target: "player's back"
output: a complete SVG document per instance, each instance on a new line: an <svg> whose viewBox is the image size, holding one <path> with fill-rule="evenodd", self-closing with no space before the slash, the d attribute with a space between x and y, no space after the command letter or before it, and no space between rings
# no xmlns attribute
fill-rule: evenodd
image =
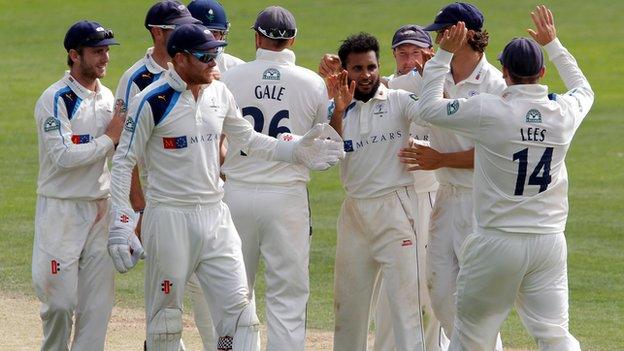
<svg viewBox="0 0 624 351"><path fill-rule="evenodd" d="M568 211L567 192L568 185L567 174L564 160L574 134L580 122L577 112L571 114L572 105L558 102L554 95L547 96L547 86L532 84L530 85L513 85L506 89L501 97L489 95L483 97L482 107L483 113L480 122L480 128L476 135L475 184L475 194L477 222L483 230L494 229L507 232L544 234L559 233L564 231Z"/></svg>
<svg viewBox="0 0 624 351"><path fill-rule="evenodd" d="M223 74L222 81L228 86L244 116L254 127L255 131L277 138L286 132L302 136L316 123L326 122L328 101L324 81L311 70L296 66L294 53L288 49L278 52L259 49L256 60L234 67ZM305 182L309 180L309 172L305 167L282 162L269 162L257 160L246 156L240 150L229 148L222 170L228 179L250 183L287 184L294 182Z"/></svg>

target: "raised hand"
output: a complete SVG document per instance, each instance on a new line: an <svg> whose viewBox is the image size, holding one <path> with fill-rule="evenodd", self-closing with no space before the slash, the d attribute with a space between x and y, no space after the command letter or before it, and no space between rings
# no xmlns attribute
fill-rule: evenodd
<svg viewBox="0 0 624 351"><path fill-rule="evenodd" d="M328 96L334 99L335 110L339 112L344 112L353 99L355 90L355 81L348 83L348 73L346 70L342 70L339 74L333 74L327 77Z"/></svg>
<svg viewBox="0 0 624 351"><path fill-rule="evenodd" d="M440 48L444 50L449 52L454 53L460 49L463 45L466 40L467 30L464 23L460 21L456 24L445 30L443 34L439 44Z"/></svg>
<svg viewBox="0 0 624 351"><path fill-rule="evenodd" d="M120 137L122 131L126 120L126 116L127 112L125 107L124 100L118 99L115 106L112 119L106 129L105 134L109 136L112 140L115 145L118 144Z"/></svg>
<svg viewBox="0 0 624 351"><path fill-rule="evenodd" d="M326 78L331 75L341 73L342 67L340 59L337 55L333 54L325 54L322 58L319 65L319 75L324 78Z"/></svg>
<svg viewBox="0 0 624 351"><path fill-rule="evenodd" d="M553 41L556 37L556 29L554 23L553 15L550 9L549 9L544 5L538 5L535 10L531 12L531 16L535 24L536 28L535 30L529 28L527 31L532 37L536 42L543 46Z"/></svg>

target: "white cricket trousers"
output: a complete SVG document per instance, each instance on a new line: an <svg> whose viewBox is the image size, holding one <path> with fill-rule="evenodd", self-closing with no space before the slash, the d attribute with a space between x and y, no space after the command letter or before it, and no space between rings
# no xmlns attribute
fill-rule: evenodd
<svg viewBox="0 0 624 351"><path fill-rule="evenodd" d="M69 339L72 328L72 318L74 318L74 334L71 349L75 351L103 351L107 327L113 305L114 285L114 267L107 250L109 219L109 199L90 201L65 200L38 196L35 218L35 229L32 264L32 276L34 288L41 303L40 314L43 324L43 342L40 350L69 351Z"/></svg>
<svg viewBox="0 0 624 351"><path fill-rule="evenodd" d="M217 348L216 337L214 327L210 313L210 309L207 302L196 274L192 274L187 283L186 288L192 302L193 316L196 326L202 340L203 348L204 351L213 351Z"/></svg>
<svg viewBox="0 0 624 351"><path fill-rule="evenodd" d="M457 281L457 310L450 350L475 351L489 351L494 348L497 332L514 304L525 327L537 342L539 349L546 351L580 351L579 342L568 332L568 296L566 240L564 234L513 234L492 230L487 231L481 230L479 234L470 235L466 240L459 257L460 269Z"/></svg>
<svg viewBox="0 0 624 351"><path fill-rule="evenodd" d="M289 186L245 183L228 180L225 184L225 195L224 200L228 205L242 242L242 248L249 287L253 291L260 258L262 257L265 263L267 334L267 351L305 351L306 308L309 295L309 254L311 229L307 189L304 182Z"/></svg>
<svg viewBox="0 0 624 351"><path fill-rule="evenodd" d="M178 351L182 326L182 313L185 284L192 274L196 274L207 301L217 334L221 336L234 337L235 341L239 334L238 329L244 326L257 334L259 323L248 298L248 291L239 237L231 219L227 206L220 201L214 204L187 206L171 206L160 204L148 204L144 214L142 235L146 253L145 293L147 332L147 351Z"/></svg>
<svg viewBox="0 0 624 351"><path fill-rule="evenodd" d="M338 220L338 234L334 284L335 302L334 306L335 320L334 351L367 351L367 338L373 290L378 274L383 278L388 296L391 322L397 351L424 351L424 333L419 299L417 246L412 209L412 202L416 195L412 186L399 188L382 197L366 199L345 198Z"/></svg>
<svg viewBox="0 0 624 351"><path fill-rule="evenodd" d="M440 185L430 220L429 242L427 246L426 266L427 284L429 290L433 312L436 317L440 322L444 332L450 338L453 332L453 323L456 313L456 283L459 270L459 263L458 258L460 250L467 236L476 231L476 220L474 212L473 189L448 185ZM503 351L500 334L497 335L495 351Z"/></svg>
<svg viewBox="0 0 624 351"><path fill-rule="evenodd" d="M425 350L430 351L446 351L448 347L449 341L443 332L440 323L435 317L432 310L429 296L429 292L426 283L426 245L429 240L429 221L436 194L435 190L430 192L417 192L412 205L413 215L415 221L417 240L419 277L420 299L424 324L425 338ZM396 350L394 339L394 333L392 329L392 320L390 314L390 306L387 291L383 283L383 279L378 279L375 289L374 295L379 295L374 300L377 304L375 311L375 324L376 328L375 333L374 351L392 351Z"/></svg>

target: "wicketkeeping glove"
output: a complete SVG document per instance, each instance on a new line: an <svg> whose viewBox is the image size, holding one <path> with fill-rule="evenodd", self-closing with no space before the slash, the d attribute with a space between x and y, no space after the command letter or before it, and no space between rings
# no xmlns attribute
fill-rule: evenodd
<svg viewBox="0 0 624 351"><path fill-rule="evenodd" d="M111 209L111 222L109 230L108 251L112 259L116 269L121 273L125 273L135 266L139 259L144 258L144 250L139 240L134 231L137 222L138 216L135 212L129 209Z"/></svg>
<svg viewBox="0 0 624 351"><path fill-rule="evenodd" d="M276 158L278 160L302 164L312 170L325 170L338 163L345 155L343 141L336 131L329 124L316 124L313 128L300 138L293 138L291 142L285 142L283 137L281 143L278 147Z"/></svg>

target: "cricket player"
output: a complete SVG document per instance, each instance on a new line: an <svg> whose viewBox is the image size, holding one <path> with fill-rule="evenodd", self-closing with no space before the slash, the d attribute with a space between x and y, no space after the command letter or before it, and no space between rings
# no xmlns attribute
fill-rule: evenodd
<svg viewBox="0 0 624 351"><path fill-rule="evenodd" d="M278 140L255 132L237 109L233 97L223 83L212 79L211 71L216 65L215 59L226 42L216 40L205 26L187 23L176 28L168 40L167 49L172 61L163 78L150 85L132 100L129 111L130 116L113 160L112 177L112 218L109 236L109 251L118 270L122 272L131 269L137 260L132 257L138 246L133 240L136 217L128 200L131 172L138 158L144 157L148 173L147 204L143 221L143 239L147 253L145 286L147 332L147 350L178 351L182 327L182 304L185 283L192 273L196 273L208 302L219 340L217 350L259 351L258 321L253 304L249 300L240 241L227 207L221 200L223 193L219 183L219 136L225 133L232 144L252 157L301 163L313 169L327 169L344 155L340 138L334 135L335 141L325 139L330 126L320 124L301 138L293 136L290 142Z"/></svg>
<svg viewBox="0 0 624 351"><path fill-rule="evenodd" d="M115 106L112 92L100 83L99 79L105 76L109 58L109 46L117 44L112 31L93 21L80 21L71 26L65 35L64 46L67 51L69 69L62 78L45 90L37 102L34 112L38 135L39 155L39 168L32 265L32 276L34 288L41 303L40 314L43 324L43 340L41 350L69 350L69 341L73 323L74 331L71 349L76 351L89 350L103 350L107 326L113 305L114 275L113 265L106 251L109 203L110 176L106 159L112 155L125 121L125 111L122 104Z"/></svg>
<svg viewBox="0 0 624 351"><path fill-rule="evenodd" d="M433 313L426 280L426 245L429 240L429 220L435 199L438 183L433 172L428 170L417 170L413 172L415 196L412 204L417 230L417 240L420 298L420 303L422 310L425 335L425 350L430 351L447 350L449 341ZM391 46L396 65L396 70L394 74L388 77L387 86L391 89L402 89L420 96L422 84L420 79L425 62L433 56L433 43L429 34L418 25L404 25L397 30L393 37ZM395 347L387 292L381 279L379 279L376 286L379 296L375 313L375 336L374 351L395 351ZM429 128L412 122L410 129L410 135L416 145L430 146L430 132Z"/></svg>
<svg viewBox="0 0 624 351"><path fill-rule="evenodd" d="M281 162L267 162L249 157L237 148L229 147L222 170L226 177L224 202L229 206L234 222L241 239L248 282L252 295L260 257L264 260L266 268L266 309L268 336L266 349L272 351L304 351L305 345L306 307L309 295L309 254L311 230L310 213L306 185L310 178L308 169L304 166ZM254 126L255 130L274 138L279 138L285 133L304 134L313 128L315 124L327 121L328 98L324 82L316 73L295 65L295 53L290 50L295 41L297 30L295 18L287 9L277 6L270 6L259 13L254 25L255 34L256 60L229 69L223 76L223 81L231 91L243 114Z"/></svg>
<svg viewBox="0 0 624 351"><path fill-rule="evenodd" d="M417 146L419 169L435 169L436 178L440 184L430 221L429 242L427 246L427 278L433 310L448 336L452 335L455 310L456 279L459 270L458 259L460 249L466 237L474 231L473 185L474 141L451 131L432 126L430 130L431 140L431 147ZM436 42L438 43L444 30L460 21L464 22L468 30L467 39L452 61L452 70L445 74L444 92L450 98L465 98L483 93L500 94L506 86L500 72L488 62L484 51L488 43L488 32L483 28L484 18L480 10L473 5L465 3L453 3L443 8L436 17L433 23L423 29L437 32ZM502 350L502 343L498 337L496 350Z"/></svg>
<svg viewBox="0 0 624 351"><path fill-rule="evenodd" d="M203 25L207 27L213 34L217 40L227 40L227 36L229 33L230 23L224 8L218 1L212 0L193 0L189 3L188 8L192 16L201 21ZM218 71L222 74L229 70L232 67L245 63L244 61L223 51L217 58L217 65Z"/></svg>
<svg viewBox="0 0 624 351"><path fill-rule="evenodd" d="M176 26L189 23L201 23L192 17L187 7L176 1L159 1L150 7L146 15L144 25L150 33L153 43L153 47L148 48L144 57L138 61L123 74L117 87L116 98L121 99L128 105L130 100L149 85L163 76L163 72L167 69L167 64L171 59L167 53L166 42ZM207 303L202 292L196 277L192 275L187 284L187 290L191 298L195 323L201 337L205 351L216 349L216 341L214 329ZM137 226L137 233L140 238L141 220L141 215L145 207L144 193L141 186L148 187L144 161L138 160L139 167L135 167L131 184L130 201L133 208L139 215ZM181 339L180 350L185 350L184 343Z"/></svg>
<svg viewBox="0 0 624 351"><path fill-rule="evenodd" d="M417 245L419 262L420 296L424 325L426 351L447 350L449 340L444 334L432 311L426 281L425 269L426 259L426 251L425 246L428 241L429 220L438 184L433 173L425 170L417 170L412 172L414 179L415 196L412 203L413 214L417 228ZM382 78L382 83L393 89L401 89L414 93L419 97L422 86L421 73L425 62L433 56L433 44L430 35L417 25L406 25L399 28L395 33L392 40L392 49L396 64L396 70L394 74L388 77ZM395 350L394 338L388 298L381 279L377 279L372 300L378 305L375 309L375 337L374 350L381 351ZM337 55L326 54L321 61L318 73L325 78L342 70L340 59ZM411 142L420 145L429 146L429 128L412 122L410 129Z"/></svg>
<svg viewBox="0 0 624 351"><path fill-rule="evenodd" d="M376 279L380 274L388 296L391 322L397 351L425 350L423 324L420 305L417 239L415 220L412 210L415 194L412 176L396 156L400 149L408 145L410 124L417 119L417 95L405 91L389 89L380 84L378 57L379 45L376 38L366 33L349 36L340 46L338 54L344 70L338 75L328 77L328 86L333 97L331 124L342 136L347 155L341 164L341 178L346 194L338 220L335 272L335 324L334 351L366 351L371 301Z"/></svg>
<svg viewBox="0 0 624 351"><path fill-rule="evenodd" d="M501 95L484 94L466 99L443 99L444 81L454 54L461 49L467 30L461 22L443 34L438 53L425 67L423 96L421 100L421 115L423 119L472 139L475 143L475 202L477 229L466 240L459 258L460 269L457 281L457 312L450 350L490 350L494 347L497 332L514 304L526 328L536 341L540 350L580 350L579 342L568 332L568 308L567 253L564 232L568 211L568 183L565 158L573 136L592 106L595 94L572 56L557 39L552 13L544 6L539 6L531 13L536 29L527 30L533 39L521 38L512 40L505 48L500 57L507 87ZM564 94L550 94L547 86L538 84L545 72L543 55L539 45L543 46L569 91Z"/></svg>

